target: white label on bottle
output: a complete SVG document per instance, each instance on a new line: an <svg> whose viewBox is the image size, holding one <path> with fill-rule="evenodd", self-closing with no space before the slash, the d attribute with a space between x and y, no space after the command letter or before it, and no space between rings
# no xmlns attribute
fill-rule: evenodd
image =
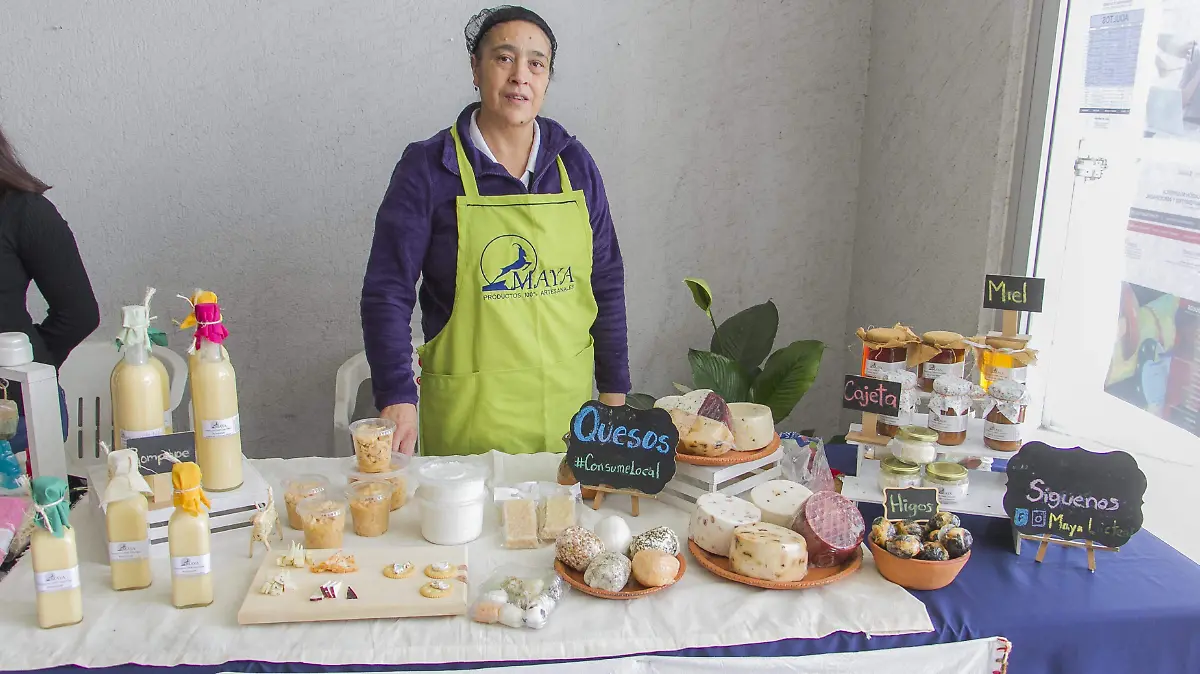
<svg viewBox="0 0 1200 674"><path fill-rule="evenodd" d="M965 362L951 363L939 363L927 362L921 365L923 378L933 380L946 375L962 378L965 372Z"/></svg>
<svg viewBox="0 0 1200 674"><path fill-rule="evenodd" d="M967 489L966 485L937 485L940 503L955 503L965 498L967 494Z"/></svg>
<svg viewBox="0 0 1200 674"><path fill-rule="evenodd" d="M66 569L35 573L35 588L38 593L56 592L80 587L78 566Z"/></svg>
<svg viewBox="0 0 1200 674"><path fill-rule="evenodd" d="M1018 424L1005 424L986 421L985 424L984 436L989 439L1006 442L1019 441L1021 438L1021 426Z"/></svg>
<svg viewBox="0 0 1200 674"><path fill-rule="evenodd" d="M892 416L881 415L878 417L879 421L885 424L893 426L901 426L910 425L914 411L910 409L907 410L901 410L899 416L892 417Z"/></svg>
<svg viewBox="0 0 1200 674"><path fill-rule="evenodd" d="M164 435L167 430L163 427L150 430L137 431L135 430L121 429L120 433L121 441L124 444L131 440L149 437L154 437Z"/></svg>
<svg viewBox="0 0 1200 674"><path fill-rule="evenodd" d="M198 556L172 557L172 567L173 575L180 576L187 576L204 575L210 573L210 553Z"/></svg>
<svg viewBox="0 0 1200 674"><path fill-rule="evenodd" d="M116 562L133 561L150 558L150 541L148 539L139 541L109 542L109 558L110 562Z"/></svg>
<svg viewBox="0 0 1200 674"><path fill-rule="evenodd" d="M204 438L209 439L225 437L235 435L240 432L240 420L239 415L235 415L226 419L214 420L206 420L202 422L202 434Z"/></svg>
<svg viewBox="0 0 1200 674"><path fill-rule="evenodd" d="M882 379L886 377L886 373L890 371L897 371L906 368L906 361L890 362L883 362L871 360L866 360L865 376L873 378Z"/></svg>
<svg viewBox="0 0 1200 674"><path fill-rule="evenodd" d="M985 377L988 381L992 382L1004 380L1011 380L1022 383L1027 382L1027 367L1010 368L995 366L990 366L985 373Z"/></svg>
<svg viewBox="0 0 1200 674"><path fill-rule="evenodd" d="M965 415L946 415L940 414L931 410L928 416L928 428L941 432L961 432L967 430L967 420L969 418Z"/></svg>

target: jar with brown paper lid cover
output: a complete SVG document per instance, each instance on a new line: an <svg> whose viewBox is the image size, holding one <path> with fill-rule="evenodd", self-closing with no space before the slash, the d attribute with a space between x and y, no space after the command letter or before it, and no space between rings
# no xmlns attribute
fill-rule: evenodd
<svg viewBox="0 0 1200 674"><path fill-rule="evenodd" d="M933 382L938 378L944 376L952 376L961 378L965 376L965 364L968 344L962 334L949 331L930 331L923 334L921 342L910 347L907 359L908 366L917 368L919 388L927 392L933 392Z"/></svg>
<svg viewBox="0 0 1200 674"><path fill-rule="evenodd" d="M887 371L882 379L901 384L901 393L899 400L897 415L893 416L879 415L877 422L877 433L882 436L889 437L895 437L900 427L910 424L915 412L917 393L916 388L917 374L909 370Z"/></svg>
<svg viewBox="0 0 1200 674"><path fill-rule="evenodd" d="M993 381L989 390L985 411L984 444L995 451L1016 452L1022 447L1021 426L1025 419L1028 400L1027 390L1024 384L1011 380Z"/></svg>
<svg viewBox="0 0 1200 674"><path fill-rule="evenodd" d="M860 328L855 333L863 343L863 360L861 372L864 377L883 378L886 372L902 370L906 369L907 351L910 344L918 343L921 339L909 328L898 323L890 328L883 327L866 329Z"/></svg>
<svg viewBox="0 0 1200 674"><path fill-rule="evenodd" d="M986 391L992 382L1002 380L1011 380L1021 383L1027 383L1028 367L1037 363L1037 352L1029 347L1026 339L1013 336L993 336L981 339L977 337L970 341L976 344L983 344L983 348L977 349L980 377L980 384Z"/></svg>
<svg viewBox="0 0 1200 674"><path fill-rule="evenodd" d="M959 446L966 440L968 419L973 399L982 398L983 390L963 378L946 375L934 381L933 393L930 397L928 423L929 428L938 432L938 444L946 446Z"/></svg>

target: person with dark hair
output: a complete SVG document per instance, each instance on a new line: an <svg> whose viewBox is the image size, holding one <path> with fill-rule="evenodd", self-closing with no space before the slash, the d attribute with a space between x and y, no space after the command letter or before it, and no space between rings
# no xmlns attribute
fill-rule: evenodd
<svg viewBox="0 0 1200 674"><path fill-rule="evenodd" d="M379 209L362 291L361 318L375 401L383 417L396 422L395 449L411 454L418 439L422 455L480 454L493 449L516 453L561 451L572 415L593 396L593 379L602 403L621 406L630 387L623 264L601 175L589 152L557 122L538 116L557 61L558 44L547 22L523 7L506 6L482 11L469 21L464 32L478 101L464 109L453 126L405 149ZM425 343L420 349L421 377L413 379L410 320L419 297ZM416 422L419 383L420 421Z"/></svg>
<svg viewBox="0 0 1200 674"><path fill-rule="evenodd" d="M43 195L50 187L27 172L0 129L0 332L23 332L32 344L35 361L60 367L74 348L98 327L100 319L98 306L72 232L53 204ZM32 280L48 304L47 316L40 324L35 324L27 310L27 294ZM22 404L16 385L7 388L7 395L16 401L22 415L16 435L10 442L14 452L24 451L28 446ZM68 421L65 399L60 388L60 403L65 440Z"/></svg>

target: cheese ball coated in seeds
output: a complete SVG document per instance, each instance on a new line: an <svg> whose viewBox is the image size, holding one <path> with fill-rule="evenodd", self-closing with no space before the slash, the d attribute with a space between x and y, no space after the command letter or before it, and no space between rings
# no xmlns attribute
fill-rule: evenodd
<svg viewBox="0 0 1200 674"><path fill-rule="evenodd" d="M633 537L628 552L630 559L639 552L648 549L657 549L673 557L679 555L679 541L677 536L669 527L659 526Z"/></svg>
<svg viewBox="0 0 1200 674"><path fill-rule="evenodd" d="M580 526L572 526L562 531L556 539L555 550L555 557L564 564L578 571L585 571L593 560L604 551L604 545L600 538L590 531Z"/></svg>
<svg viewBox="0 0 1200 674"><path fill-rule="evenodd" d="M597 556L588 567L584 575L584 581L590 587L614 593L619 592L624 588L630 577L632 568L631 561L622 554L614 552L606 552Z"/></svg>

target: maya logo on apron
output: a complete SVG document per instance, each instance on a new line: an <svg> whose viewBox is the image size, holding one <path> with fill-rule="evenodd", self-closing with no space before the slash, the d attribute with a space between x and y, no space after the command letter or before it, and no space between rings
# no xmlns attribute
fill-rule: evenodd
<svg viewBox="0 0 1200 674"><path fill-rule="evenodd" d="M483 280L482 289L485 300L498 300L534 297L540 295L548 295L573 290L576 285L571 265L541 267L536 247L525 237L513 234L505 234L494 238L486 245L480 257L480 270Z"/></svg>

